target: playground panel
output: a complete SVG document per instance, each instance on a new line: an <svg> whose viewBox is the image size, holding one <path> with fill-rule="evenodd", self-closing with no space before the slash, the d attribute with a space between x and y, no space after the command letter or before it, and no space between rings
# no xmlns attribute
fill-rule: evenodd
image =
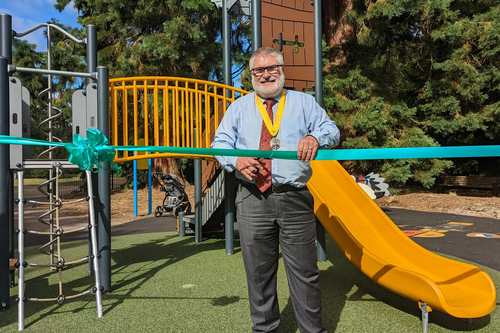
<svg viewBox="0 0 500 333"><path fill-rule="evenodd" d="M305 1L284 0L280 3L270 0L262 0L262 14L262 44L277 49L282 52L284 60L286 75L285 87L299 91L303 91L306 89L314 90L313 86L315 81L314 64L314 7L311 2Z"/></svg>

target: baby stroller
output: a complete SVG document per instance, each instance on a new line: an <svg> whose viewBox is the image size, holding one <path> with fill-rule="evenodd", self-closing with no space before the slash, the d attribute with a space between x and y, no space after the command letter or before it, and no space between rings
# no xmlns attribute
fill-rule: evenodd
<svg viewBox="0 0 500 333"><path fill-rule="evenodd" d="M172 216L177 216L179 212L183 211L187 214L191 214L191 205L187 195L184 190L186 186L181 184L179 180L175 175L162 172L156 172L151 176L160 184L160 191L165 193L165 197L163 200L162 206L157 206L155 210L155 217L161 217L164 212L171 212Z"/></svg>

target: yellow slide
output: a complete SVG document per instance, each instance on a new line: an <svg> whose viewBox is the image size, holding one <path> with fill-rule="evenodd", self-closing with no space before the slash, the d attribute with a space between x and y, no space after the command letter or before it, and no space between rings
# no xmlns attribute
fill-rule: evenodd
<svg viewBox="0 0 500 333"><path fill-rule="evenodd" d="M448 259L435 254L423 248L404 235L379 207L370 199L337 161L312 161L313 176L307 184L315 199L315 214L346 256L354 265L375 282L389 290L406 298L419 302L425 302L428 308L439 310L459 318L476 318L484 316L492 312L496 303L496 290L493 282L487 274L476 266Z"/></svg>

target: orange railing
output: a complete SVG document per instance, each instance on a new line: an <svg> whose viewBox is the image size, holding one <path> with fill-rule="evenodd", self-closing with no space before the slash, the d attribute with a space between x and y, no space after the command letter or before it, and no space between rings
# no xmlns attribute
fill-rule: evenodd
<svg viewBox="0 0 500 333"><path fill-rule="evenodd" d="M144 138L144 145L151 146L184 147L209 147L216 129L229 104L239 97L249 92L214 82L186 78L166 77L131 77L110 79L110 144L117 146L126 146L139 145L139 140ZM178 154L160 153L153 152L140 155L127 151L117 153L114 162L119 163L139 159L179 156Z"/></svg>

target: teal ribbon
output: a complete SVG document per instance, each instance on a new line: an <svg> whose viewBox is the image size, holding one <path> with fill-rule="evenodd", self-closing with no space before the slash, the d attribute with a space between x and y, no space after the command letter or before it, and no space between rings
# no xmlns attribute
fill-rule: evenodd
<svg viewBox="0 0 500 333"><path fill-rule="evenodd" d="M121 168L112 162L117 151L137 151L178 154L187 156L194 155L225 156L286 159L297 160L297 151L270 151L198 148L172 147L148 146L110 146L107 138L98 129L87 129L87 138L81 138L77 133L73 137L73 143L48 142L40 140L0 135L0 144L36 145L41 146L56 146L65 147L70 154L69 161L77 166L82 170L92 170L94 165L101 169L100 162L109 162L112 167L117 170ZM500 157L500 146L496 145L488 146L427 147L403 148L346 149L319 150L314 160L369 160L394 159L442 158Z"/></svg>
<svg viewBox="0 0 500 333"><path fill-rule="evenodd" d="M70 162L76 165L82 170L92 170L95 164L99 168L106 169L100 165L99 162L110 162L111 167L117 170L121 168L112 162L116 154L115 150L110 146L108 146L108 139L104 136L102 132L96 129L87 129L87 137L83 138L76 134L73 135L73 143L66 143L64 146L70 154L69 161Z"/></svg>
<svg viewBox="0 0 500 333"><path fill-rule="evenodd" d="M326 150L322 149L318 150L315 160L368 160L391 159L441 158L454 158L485 157L500 156L500 146L496 145L494 146L471 146L449 147L429 147L407 148L385 148L363 149L336 149ZM169 147L146 146L114 146L115 150L120 151L139 151L165 153L171 153L187 155L233 156L244 157L266 158L287 159L297 159L297 151L272 151L250 150L219 149L197 148Z"/></svg>

